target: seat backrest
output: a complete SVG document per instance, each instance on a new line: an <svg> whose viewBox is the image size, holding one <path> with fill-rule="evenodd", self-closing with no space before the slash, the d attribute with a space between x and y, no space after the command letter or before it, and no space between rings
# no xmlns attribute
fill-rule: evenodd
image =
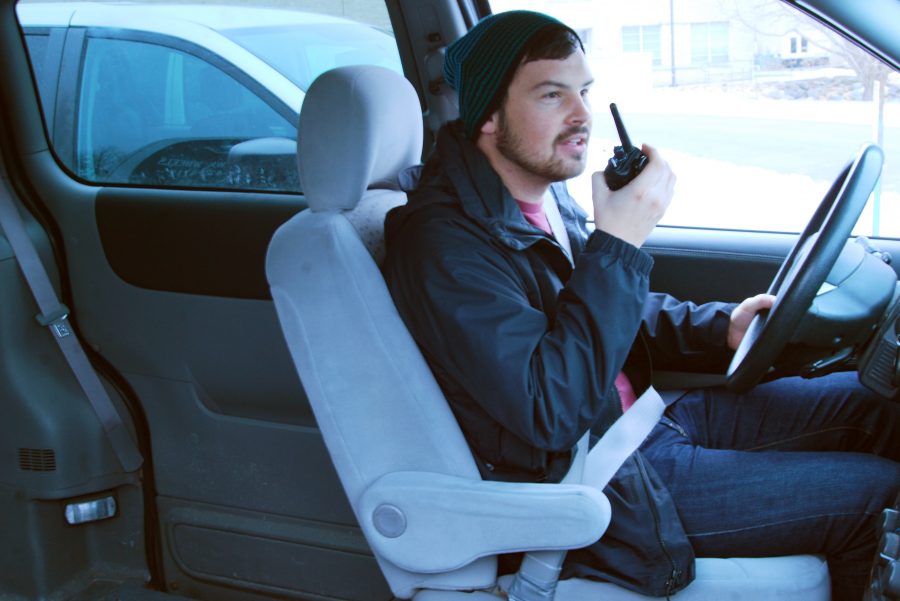
<svg viewBox="0 0 900 601"><path fill-rule="evenodd" d="M479 479L478 471L460 429L428 367L397 312L376 261L383 253L383 218L388 209L406 201L403 192L383 188L402 169L419 162L422 144L421 110L416 92L402 76L377 66L344 67L323 74L310 86L300 116L298 149L300 176L309 207L278 229L271 242L265 265L275 305L289 348L341 482L359 520L361 494L380 477L396 471L423 471ZM408 572L375 555L395 595L407 599L419 588L468 589L489 587L496 579L496 560L488 556L451 573L419 574Z"/></svg>

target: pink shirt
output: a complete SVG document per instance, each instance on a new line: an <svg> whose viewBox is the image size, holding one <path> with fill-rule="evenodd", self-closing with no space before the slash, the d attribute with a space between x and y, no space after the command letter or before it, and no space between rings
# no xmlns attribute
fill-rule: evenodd
<svg viewBox="0 0 900 601"><path fill-rule="evenodd" d="M636 394L630 381L624 372L620 372L616 378L614 383L617 389L620 399L623 412L627 411L634 403L637 399Z"/></svg>
<svg viewBox="0 0 900 601"><path fill-rule="evenodd" d="M549 235L553 237L552 229L542 204L525 202L516 200L522 212L524 217L528 222L542 230Z"/></svg>
<svg viewBox="0 0 900 601"><path fill-rule="evenodd" d="M549 235L553 236L552 230L542 204L525 202L517 200L519 206L526 221L537 227ZM620 372L616 378L614 383L620 398L623 412L628 410L634 403L637 397L632 385L624 372Z"/></svg>

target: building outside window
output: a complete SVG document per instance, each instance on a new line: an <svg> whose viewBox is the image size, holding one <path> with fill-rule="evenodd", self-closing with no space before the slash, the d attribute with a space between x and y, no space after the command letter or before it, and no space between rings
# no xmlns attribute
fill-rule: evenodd
<svg viewBox="0 0 900 601"><path fill-rule="evenodd" d="M622 26L623 51L633 53L646 52L652 56L652 66L657 67L662 64L661 53L661 25L641 25L639 26Z"/></svg>
<svg viewBox="0 0 900 601"><path fill-rule="evenodd" d="M692 65L697 66L709 65L716 66L728 64L729 58L729 26L727 22L714 22L710 23L691 23L691 49Z"/></svg>

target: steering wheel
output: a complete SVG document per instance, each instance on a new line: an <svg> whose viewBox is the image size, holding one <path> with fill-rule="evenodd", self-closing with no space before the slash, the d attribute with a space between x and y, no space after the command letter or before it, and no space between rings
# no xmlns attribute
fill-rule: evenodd
<svg viewBox="0 0 900 601"><path fill-rule="evenodd" d="M726 388L736 392L745 392L755 386L776 360L795 332L797 325L808 310L844 247L880 175L883 162L883 153L877 145L869 144L861 148L854 160L847 165L835 181L780 267L768 290L777 300L768 312L761 312L754 318L734 355L727 371Z"/></svg>

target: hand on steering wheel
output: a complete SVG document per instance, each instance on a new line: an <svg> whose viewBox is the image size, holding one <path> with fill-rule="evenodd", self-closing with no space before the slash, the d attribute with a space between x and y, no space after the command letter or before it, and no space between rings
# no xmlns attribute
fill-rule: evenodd
<svg viewBox="0 0 900 601"><path fill-rule="evenodd" d="M777 299L770 310L759 314L752 320L735 353L727 372L726 387L736 392L744 392L755 386L776 360L794 333L796 326L809 308L845 245L880 175L883 162L883 153L879 147L870 144L863 147L852 162L842 172L835 181L781 266L768 290Z"/></svg>

